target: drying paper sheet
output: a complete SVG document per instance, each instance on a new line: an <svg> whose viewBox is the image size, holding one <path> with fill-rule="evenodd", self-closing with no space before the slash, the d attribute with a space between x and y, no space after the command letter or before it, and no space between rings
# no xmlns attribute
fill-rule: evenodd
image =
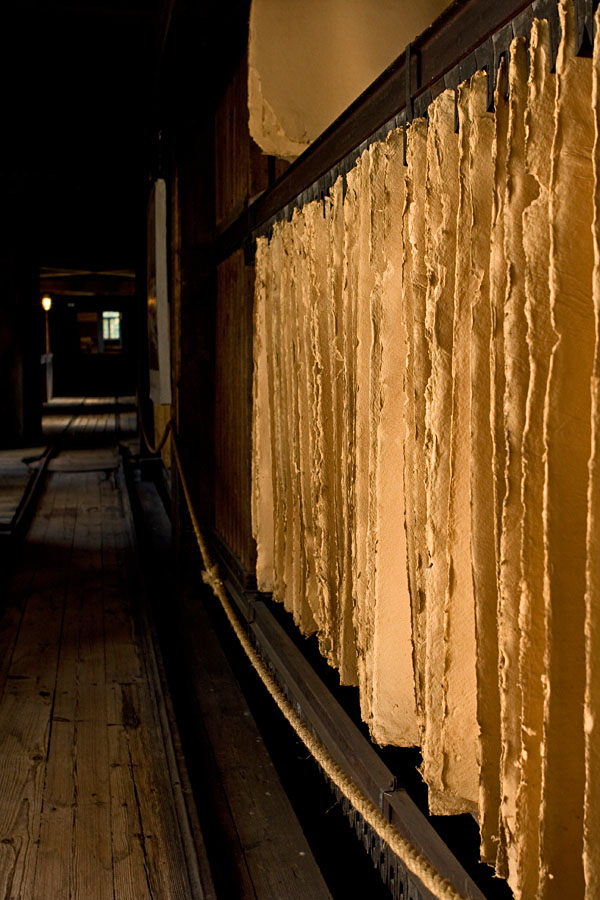
<svg viewBox="0 0 600 900"><path fill-rule="evenodd" d="M327 307L326 298L328 290L327 266L329 235L323 203L314 202L304 207L307 239L307 260L311 290L309 329L312 373L311 412L310 419L314 433L312 462L313 472L313 507L315 519L315 549L321 652L334 666L340 658L337 643L338 629L337 625L336 544L333 480L337 467L333 439L333 409L329 359L330 349L327 321Z"/></svg>
<svg viewBox="0 0 600 900"><path fill-rule="evenodd" d="M470 492L471 440L470 378L471 298L476 287L471 272L471 248L472 201L470 161L470 85L466 83L459 87L457 100L458 118L457 217L453 303L449 469L448 524L446 547L447 576L445 603L445 717L443 723L443 744L446 761L445 785L455 795L471 802L473 811L477 810L479 787L479 772L477 762L478 741L475 628L475 617L471 549L471 515Z"/></svg>
<svg viewBox="0 0 600 900"><path fill-rule="evenodd" d="M269 275L269 256L266 238L258 238L256 250L255 268L254 347L253 353L254 365L253 390L252 503L252 515L253 533L257 548L256 578L259 590L269 592L273 590L273 557L274 525L273 472L271 450L271 428L269 394L267 318L266 310L270 292Z"/></svg>
<svg viewBox="0 0 600 900"><path fill-rule="evenodd" d="M340 679L342 684L357 684L356 653L352 615L351 571L350 558L351 546L346 478L346 387L345 382L348 366L345 354L344 324L345 320L344 263L344 193L343 178L339 177L333 187L328 202L328 217L330 224L330 233L328 245L329 258L328 317L330 333L329 337L331 348L330 361L334 439L334 499L336 510L337 578L337 633L335 644L338 649Z"/></svg>
<svg viewBox="0 0 600 900"><path fill-rule="evenodd" d="M273 596L278 602L284 602L285 592L285 585L283 577L284 547L286 526L285 489L283 474L285 461L284 457L282 429L284 424L282 387L280 362L281 346L280 317L280 292L283 261L281 233L283 226L277 223L274 227L270 248L271 294L266 303L266 319L271 322L271 328L267 330L268 350L270 347L269 381L271 416L271 439L273 467L274 517L275 540L274 545Z"/></svg>
<svg viewBox="0 0 600 900"><path fill-rule="evenodd" d="M310 299L310 284L305 276L298 286L294 320L294 348L297 379L296 383L298 427L299 502L301 515L303 562L304 567L306 603L317 626L320 625L316 571L316 545L313 498L312 474L313 470L310 426L310 371L311 367L308 338ZM303 253L305 236L304 217L297 224L295 250L299 257ZM305 268L302 275L308 275ZM307 260L302 260L305 266Z"/></svg>
<svg viewBox="0 0 600 900"><path fill-rule="evenodd" d="M366 305L369 318L369 347L368 382L364 381L368 398L368 446L366 451L367 483L366 513L367 517L365 566L364 571L365 589L364 601L365 609L373 612L373 627L373 645L369 648L370 688L373 696L372 709L371 734L379 734L383 721L378 725L375 716L376 694L374 678L376 664L374 646L377 621L382 605L390 603L391 598L384 594L378 595L376 577L381 571L379 549L381 514L378 481L380 466L384 461L381 457L379 444L383 397L382 372L383 339L382 332L383 305L382 288L385 263L385 240L389 219L389 209L385 201L385 183L386 157L383 145L378 141L370 146L366 155L368 159L370 208L369 215L369 247L368 266L373 275L372 286L369 296L360 296L360 302ZM381 743L386 743L382 733L382 737L375 738Z"/></svg>
<svg viewBox="0 0 600 900"><path fill-rule="evenodd" d="M520 562L521 530L523 512L521 490L522 461L521 450L529 376L525 306L525 259L523 243L523 213L535 196L535 180L527 173L525 163L525 110L527 98L528 61L524 39L515 39L511 45L508 77L509 87L509 106L506 160L506 188L504 206L504 251L506 271L503 330L504 386L503 409L504 471L499 473L505 484L501 514L498 617L501 715L501 810L509 873L512 877L516 870L516 798L519 785L521 754L521 687L519 677L519 655L520 639L519 616L521 568Z"/></svg>
<svg viewBox="0 0 600 900"><path fill-rule="evenodd" d="M347 684L358 684L362 715L375 742L421 747L430 808L434 814L470 812L479 816L482 856L510 885L519 900L595 900L600 894L599 852L600 580L600 225L599 50L593 59L574 56L574 13L571 0L560 0L561 40L555 72L550 69L549 23L534 19L529 42L515 40L499 67L493 112L487 109L487 74L437 96L424 119L371 144L322 200L307 204L257 242L254 329L252 523L257 545L257 583L285 605L304 634L317 633L321 652Z"/></svg>
<svg viewBox="0 0 600 900"><path fill-rule="evenodd" d="M411 606L407 560L404 458L407 424L406 371L408 343L403 308L402 259L402 212L405 202L404 135L399 129L390 132L385 142L371 146L372 195L371 264L376 274L370 302L372 338L371 354L369 498L368 593L375 610L373 653L373 739L380 743L408 746L419 743L415 700Z"/></svg>
<svg viewBox="0 0 600 900"><path fill-rule="evenodd" d="M356 165L357 208L355 252L357 269L355 350L356 356L355 393L355 457L353 499L353 545L352 562L355 605L354 612L361 708L363 719L372 727L372 646L374 619L374 611L367 601L367 534L368 530L369 418L371 337L370 298L375 275L370 264L371 219L371 171L369 151L365 150Z"/></svg>
<svg viewBox="0 0 600 900"><path fill-rule="evenodd" d="M289 350L285 343L289 326L287 311L289 295L289 287L291 279L289 257L291 235L288 229L282 228L280 236L280 288L276 312L277 328L274 340L277 344L276 367L276 377L279 405L278 427L279 431L280 469L279 475L280 483L281 520L282 526L280 567L282 586L282 600L287 612L293 612L292 553L293 530L294 530L291 475L292 463L289 426L288 363Z"/></svg>
<svg viewBox="0 0 600 900"><path fill-rule="evenodd" d="M284 540L283 576L285 585L284 607L294 615L294 621L301 627L302 619L301 612L304 593L301 577L303 562L300 552L297 449L297 406L295 402L295 377L293 355L293 320L295 309L296 285L300 286L303 282L297 278L295 259L295 245L299 238L297 222L295 228L285 228L282 233L283 264L280 297L281 355L282 409L284 416L282 426L285 487L286 525ZM301 221L301 213L295 217Z"/></svg>
<svg viewBox="0 0 600 900"><path fill-rule="evenodd" d="M422 729L425 715L425 696L426 640L425 636L427 562L426 529L427 508L425 484L425 394L431 371L429 349L425 333L425 313L427 282L427 271L425 263L425 191L427 147L427 124L425 119L415 119L407 130L406 141L407 160L403 217L403 317L405 324L407 344L405 453L404 468L408 565L411 595L413 638L413 658L416 701L420 724Z"/></svg>
<svg viewBox="0 0 600 900"><path fill-rule="evenodd" d="M521 571L519 680L521 692L521 736L520 781L517 794L515 833L518 855L517 872L513 874L513 891L524 898L537 896L539 875L539 821L541 797L541 738L543 730L543 694L545 633L543 592L544 576L543 509L544 470L544 408L550 356L554 340L550 317L549 290L549 222L548 193L554 124L555 76L550 70L549 26L547 20L534 20L531 33L527 106L525 116L525 155L527 172L536 180L537 195L523 212L523 237L529 376L525 426L523 431L521 488L523 509L521 544Z"/></svg>
<svg viewBox="0 0 600 900"><path fill-rule="evenodd" d="M586 900L590 900L600 895L600 862L598 858L598 837L600 825L600 562L600 92L600 42L595 42L593 62L593 111L595 127L594 163L594 213L593 224L594 258L593 296L595 316L595 333L596 343L592 379L592 426L588 497L586 589L586 689L584 720L586 740L586 771L584 837L584 867L586 883ZM596 30L600 25L600 12L596 13Z"/></svg>
<svg viewBox="0 0 600 900"><path fill-rule="evenodd" d="M490 252L490 308L491 324L490 347L490 422L492 453L493 499L496 594L498 589L502 508L505 486L504 480L505 450L503 429L504 367L504 344L503 333L506 286L506 268L504 256L504 208L506 188L506 177L508 118L508 103L506 99L508 75L504 56L500 63L494 97L495 115L495 127L492 158L493 174L492 217ZM494 825L494 810L490 807L482 824L482 855L487 861L492 862L495 854L495 868L504 878L507 874L504 832L499 811ZM491 765L496 765L495 748L494 754ZM501 740L496 751L501 754ZM499 670L495 676L499 680ZM500 773L498 758L498 778Z"/></svg>
<svg viewBox="0 0 600 900"><path fill-rule="evenodd" d="M294 331L292 346L296 376L295 392L297 403L295 427L297 431L298 499L300 512L301 544L303 560L303 574L305 585L303 604L303 616L305 623L305 634L317 627L320 641L324 625L319 597L317 573L318 559L318 539L314 495L315 491L314 462L316 451L314 440L314 417L311 397L313 388L314 374L310 337L311 325L311 311L315 301L315 285L312 271L313 237L309 222L309 209L302 209L299 217L291 223L294 233L295 288L296 295L295 316L292 320Z"/></svg>
<svg viewBox="0 0 600 900"><path fill-rule="evenodd" d="M426 394L425 468L427 496L427 543L429 574L428 583L426 641L426 708L423 753L423 773L430 786L429 805L434 814L471 808L461 795L451 796L447 790L444 775L448 762L448 748L444 741L444 729L446 678L447 626L445 607L447 583L447 548L450 459L449 432L452 397L452 336L455 280L455 257L458 190L458 137L455 132L455 92L445 91L431 104L427 143L426 200L425 211L425 256L428 277L425 326L431 361L431 371Z"/></svg>
<svg viewBox="0 0 600 900"><path fill-rule="evenodd" d="M547 455L544 506L544 531L546 551L545 593L547 640L547 668L543 766L540 898L583 897L583 867L584 736L582 722L585 687L584 623L585 619L586 509L590 447L590 382L594 349L594 316L592 296L593 250L591 229L594 186L592 164L594 125L591 103L592 74L589 59L573 57L574 13L571 3L561 2L559 7L563 37L557 58L555 123L550 190L550 294L552 325L557 335L551 358L545 413Z"/></svg>
<svg viewBox="0 0 600 900"><path fill-rule="evenodd" d="M341 605L347 626L350 630L355 650L356 683L359 683L358 643L354 618L355 594L354 568L353 563L355 543L354 533L355 505L355 479L356 457L355 449L356 383L356 317L358 278L357 253L357 234L359 219L359 207L358 198L360 179L358 171L354 169L347 174L345 196L343 202L343 264L341 320L343 357L343 428L340 461L341 484L347 535L344 545L344 564L342 570L341 595Z"/></svg>
<svg viewBox="0 0 600 900"><path fill-rule="evenodd" d="M475 609L477 691L477 715L479 726L479 758L480 762L479 817L482 840L482 856L492 863L496 858L500 794L498 779L500 751L496 566L493 505L492 449L490 426L490 347L491 325L489 266L493 184L492 154L494 137L494 115L487 111L487 78L485 73L476 73L471 80L467 113L469 118L468 181L470 200L470 220L467 225L470 244L470 324L470 472L471 552Z"/></svg>

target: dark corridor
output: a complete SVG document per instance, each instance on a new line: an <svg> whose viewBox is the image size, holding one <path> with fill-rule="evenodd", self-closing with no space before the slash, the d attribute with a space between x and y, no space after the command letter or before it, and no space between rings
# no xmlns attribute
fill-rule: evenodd
<svg viewBox="0 0 600 900"><path fill-rule="evenodd" d="M406 389L425 422L433 369L427 353L439 337L445 409L454 414L454 384L465 385L442 344L455 326L452 312L440 337L433 326L437 287L455 288L455 259L448 261L447 285L435 265L447 245L448 221L432 236L425 213L450 210L434 196L427 154L430 108L442 94L448 98L448 144L456 170L467 151L459 125L459 86L483 70L481 126L498 155L494 102L511 103L503 72L515 40L524 51L534 17L547 19L553 79L561 36L556 0L432 0L433 22L297 157L255 141L249 123L259 73L250 52L251 0L9 0L2 9L0 185L0 900L342 900L438 900L438 896L506 900L512 896L504 843L480 862L481 787L486 760L462 754L474 772L469 795L449 792L447 809L424 772L427 701L413 703L414 735L379 739L364 703L358 660L370 640L371 595L364 594L364 622L355 614L381 520L370 499L377 466L384 392L372 377L383 357L376 285L409 272L414 320L423 325L422 358L407 351L392 382L396 398ZM219 591L282 699L321 746L330 769L319 764L277 708L236 639ZM377 181L368 205L354 207L353 173L361 159L391 160L391 133L397 168L397 218L383 214L393 179ZM404 652L389 655L417 672L416 632L428 599L413 581L401 597ZM559 0L572 10L576 61L591 60L596 0ZM501 755L502 659L481 627L498 708L497 755ZM392 264L372 235L383 220L405 242ZM464 308L473 283L490 290L490 271L476 270L469 243ZM322 616L342 648L338 658L320 632L320 596L334 597ZM366 803L360 812L330 774L339 770ZM479 756L479 693L470 689L468 711ZM367 817L373 813L411 853L395 851ZM464 199L462 168L454 181L453 234ZM422 451L430 436L414 417L405 432ZM438 501L421 471L413 505ZM426 636L437 652L446 639L444 615ZM272 550L281 563L261 582L261 564ZM488 241L491 248L492 178L486 170ZM321 548L341 550L316 570L317 536ZM472 686L485 687L474 648ZM278 121L265 99L262 116L277 133ZM261 545L257 521L267 507L263 523L272 546ZM498 790L491 802L510 818L512 812ZM398 594L391 577L384 588L392 610ZM353 494L359 464L366 472L358 499ZM289 268L264 264L266 248ZM387 0L345 4L362 12ZM486 307L490 332L504 319ZM487 432L480 454L493 467ZM390 689L381 708L400 708ZM327 427L302 432L310 416ZM488 793L496 783L492 764L485 775ZM408 533L406 508L394 523ZM357 289L342 314L346 286ZM375 485L386 503L389 479ZM411 157L411 133L424 153ZM366 431L352 418L361 405ZM399 486L408 468L391 472ZM525 312L520 343L527 348ZM419 537L429 540L425 515ZM410 207L418 193L424 209Z"/></svg>

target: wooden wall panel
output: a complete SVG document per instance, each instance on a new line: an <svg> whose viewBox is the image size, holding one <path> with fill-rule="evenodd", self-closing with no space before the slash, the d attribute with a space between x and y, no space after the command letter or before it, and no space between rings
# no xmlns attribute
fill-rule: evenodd
<svg viewBox="0 0 600 900"><path fill-rule="evenodd" d="M171 140L170 181L171 214L170 231L171 250L170 273L172 328L173 401L172 409L180 452L196 511L204 529L210 529L214 521L214 453L212 425L214 396L214 348L216 293L212 246L212 232L214 220L213 189L213 155L214 136L212 119L207 118L178 123ZM177 548L182 542L192 548L195 542L179 480L175 478L173 484L173 501Z"/></svg>
<svg viewBox="0 0 600 900"><path fill-rule="evenodd" d="M217 275L216 367L215 378L215 523L217 531L250 573L255 571L255 547L251 529L251 428L252 406L252 316L254 267L245 264L243 252L238 251L218 266Z"/></svg>
<svg viewBox="0 0 600 900"><path fill-rule="evenodd" d="M269 166L269 159L249 136L248 125L247 84L247 59L244 55L227 86L217 107L215 118L215 180L216 202L216 225L220 226L236 218L246 205L249 199L267 188L269 184L269 175L273 176L274 165Z"/></svg>
<svg viewBox="0 0 600 900"><path fill-rule="evenodd" d="M154 442L156 446L159 443L163 435L165 429L171 417L172 413L170 405L158 404L153 403L154 419ZM164 464L167 468L171 469L171 440L169 436L161 451L161 456Z"/></svg>

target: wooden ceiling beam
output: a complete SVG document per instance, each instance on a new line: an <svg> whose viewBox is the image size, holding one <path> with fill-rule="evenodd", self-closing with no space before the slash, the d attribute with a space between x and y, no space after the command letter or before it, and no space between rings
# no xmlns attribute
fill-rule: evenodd
<svg viewBox="0 0 600 900"><path fill-rule="evenodd" d="M37 14L45 15L49 17L73 20L90 19L113 19L118 22L129 21L136 22L153 20L155 15L153 9L135 8L124 5L116 6L99 4L77 4L51 3L41 8L36 4L31 4L32 11L34 7Z"/></svg>
<svg viewBox="0 0 600 900"><path fill-rule="evenodd" d="M94 274L77 274L72 276L62 275L58 277L44 275L40 276L40 291L51 295L73 296L82 295L131 296L135 295L135 279L129 277Z"/></svg>

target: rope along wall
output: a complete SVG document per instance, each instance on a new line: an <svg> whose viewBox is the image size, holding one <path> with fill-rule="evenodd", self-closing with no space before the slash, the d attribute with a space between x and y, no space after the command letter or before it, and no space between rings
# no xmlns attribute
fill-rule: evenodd
<svg viewBox="0 0 600 900"><path fill-rule="evenodd" d="M237 618L218 573L216 565L212 562L206 542L198 523L181 459L173 421L168 422L159 441L154 447L149 440L143 423L140 419L142 433L151 453L158 453L171 433L173 454L190 518L204 568L202 579L212 590L222 607L227 619L249 660L275 703L327 776L378 835L399 858L409 871L430 891L442 900L468 900L440 875L423 855L383 816L379 810L357 787L306 725L275 681L265 663L253 646L246 631Z"/></svg>

